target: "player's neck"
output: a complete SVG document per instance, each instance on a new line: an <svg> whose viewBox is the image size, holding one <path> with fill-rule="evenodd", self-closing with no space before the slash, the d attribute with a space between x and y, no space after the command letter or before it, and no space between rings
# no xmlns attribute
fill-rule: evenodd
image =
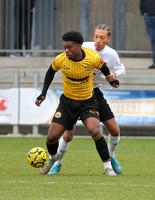
<svg viewBox="0 0 155 200"><path fill-rule="evenodd" d="M83 60L85 57L85 53L83 49L81 49L81 53L78 55L80 56L78 56L74 59L72 59L72 60L77 62Z"/></svg>

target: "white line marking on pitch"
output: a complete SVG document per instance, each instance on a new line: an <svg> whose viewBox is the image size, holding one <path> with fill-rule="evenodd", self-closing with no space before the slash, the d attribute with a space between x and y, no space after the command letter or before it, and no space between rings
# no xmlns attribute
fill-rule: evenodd
<svg viewBox="0 0 155 200"><path fill-rule="evenodd" d="M109 186L113 186L120 185L130 187L155 187L155 185L149 185L133 184L127 184L121 183L123 184L112 182L114 183L92 183L88 182L86 183L81 183L78 184L86 185L100 185ZM43 182L40 184L65 184L76 185L74 184L79 185L77 184L79 183L72 182L56 182L52 181L50 182ZM26 184L30 183L29 184L32 182L24 181L20 180L22 181L4 181L2 182L13 183L28 183Z"/></svg>

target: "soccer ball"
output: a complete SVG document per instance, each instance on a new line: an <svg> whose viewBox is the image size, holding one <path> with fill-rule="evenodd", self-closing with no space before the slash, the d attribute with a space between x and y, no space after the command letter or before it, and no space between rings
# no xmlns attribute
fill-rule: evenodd
<svg viewBox="0 0 155 200"><path fill-rule="evenodd" d="M28 153L27 158L30 165L36 168L39 168L46 164L46 163L48 159L47 152L45 151L46 150L40 147L35 147L31 149Z"/></svg>

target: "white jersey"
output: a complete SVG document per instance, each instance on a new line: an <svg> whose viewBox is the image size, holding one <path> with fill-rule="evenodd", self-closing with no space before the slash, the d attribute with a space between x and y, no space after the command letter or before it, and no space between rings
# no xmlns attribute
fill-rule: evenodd
<svg viewBox="0 0 155 200"><path fill-rule="evenodd" d="M97 51L95 47L94 42L84 42L82 46L93 50L98 53L99 56L103 58L104 62L107 64L108 68L112 69L116 74L116 77L120 76L125 74L125 68L118 55L116 51L108 46L106 44L103 50ZM95 74L93 78L94 83L94 87L98 87L99 85L94 82L100 79L98 77L102 78L101 80L101 84L106 84L107 82L105 78L105 77L100 70L95 69L94 72ZM102 80L104 79L105 81Z"/></svg>

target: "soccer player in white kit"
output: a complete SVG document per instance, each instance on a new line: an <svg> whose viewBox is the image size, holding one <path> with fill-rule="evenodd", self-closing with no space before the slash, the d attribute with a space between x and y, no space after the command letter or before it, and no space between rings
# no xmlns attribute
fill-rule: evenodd
<svg viewBox="0 0 155 200"><path fill-rule="evenodd" d="M104 125L107 129L109 133L108 138L108 146L109 152L111 159L111 163L107 163L104 167L108 167L106 165L112 166L112 167L116 174L122 174L122 169L119 163L116 159L115 156L115 152L118 146L120 139L120 130L118 126L114 116L109 106L100 89L100 85L94 83L94 92L98 101L100 120ZM99 54L103 59L106 63L109 68L113 68L114 73L113 71L109 76L113 78L115 78L125 74L125 68L118 55L116 51L108 46L107 47L107 43L109 43L111 39L111 30L107 25L101 24L96 27L94 35L94 42L84 42L82 46L93 50ZM63 159L68 148L71 140L72 140L76 127L74 127L73 130L67 130L61 138L59 142L58 152L57 150L58 159L55 163L53 167L51 169L48 174L53 175L58 174L61 169ZM102 78L101 82L103 85L104 79L106 84L106 80L104 76L99 70L95 69L95 73L93 78L95 83L95 79L99 77Z"/></svg>

